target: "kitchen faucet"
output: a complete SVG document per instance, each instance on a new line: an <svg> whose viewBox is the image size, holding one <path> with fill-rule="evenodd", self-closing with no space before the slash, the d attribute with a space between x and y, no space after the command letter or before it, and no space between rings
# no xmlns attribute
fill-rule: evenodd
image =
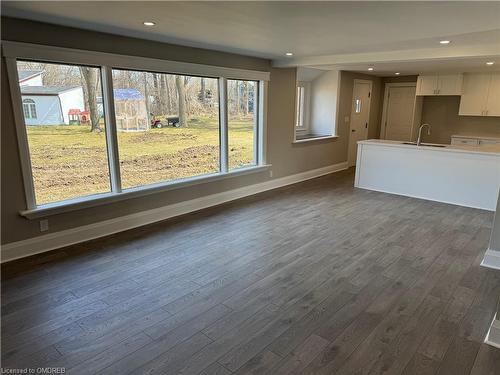
<svg viewBox="0 0 500 375"><path fill-rule="evenodd" d="M427 135L430 135L431 133L431 128L430 124L425 123L421 125L419 129L418 136L416 144L418 146L420 146L422 138L422 130L425 126L426 127L428 128L427 133Z"/></svg>

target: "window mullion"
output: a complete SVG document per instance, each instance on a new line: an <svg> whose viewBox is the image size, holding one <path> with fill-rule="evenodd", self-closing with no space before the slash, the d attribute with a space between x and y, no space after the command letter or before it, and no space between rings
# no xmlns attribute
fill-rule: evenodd
<svg viewBox="0 0 500 375"><path fill-rule="evenodd" d="M108 161L109 167L112 192L119 193L122 191L121 182L119 158L115 111L114 100L112 76L112 69L108 66L101 66L101 77L103 96L103 100L105 120L105 128L107 144Z"/></svg>
<svg viewBox="0 0 500 375"><path fill-rule="evenodd" d="M262 165L267 163L267 101L268 81L259 81L258 100L258 106L256 115L258 118L258 130L257 137L258 141L257 152L257 164Z"/></svg>
<svg viewBox="0 0 500 375"><path fill-rule="evenodd" d="M260 98L261 92L259 83L254 86L254 95L253 106L254 120L253 129L254 133L253 144L253 151L254 155L253 156L255 165L259 165L261 161L260 162L259 147L260 131L259 126L260 118L259 120L260 114Z"/></svg>
<svg viewBox="0 0 500 375"><path fill-rule="evenodd" d="M227 79L223 77L219 77L219 106L220 128L220 171L223 173L227 173L229 168L228 165L229 165L228 158L229 160L228 149L228 122L227 83Z"/></svg>

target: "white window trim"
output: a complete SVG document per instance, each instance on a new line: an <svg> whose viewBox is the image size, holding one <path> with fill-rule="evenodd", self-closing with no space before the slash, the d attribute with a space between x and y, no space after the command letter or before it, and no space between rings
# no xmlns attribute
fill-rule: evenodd
<svg viewBox="0 0 500 375"><path fill-rule="evenodd" d="M224 77L228 79L235 79L261 81L270 81L270 73L262 71L239 69L207 65L166 60L136 56L116 54L101 52L66 48L34 44L6 41L2 41L2 48L4 57L19 59L30 59L39 61L54 62L95 66L109 66L113 68L126 69L185 75L201 76L215 78Z"/></svg>
<svg viewBox="0 0 500 375"><path fill-rule="evenodd" d="M23 112L24 116L28 119L37 119L37 117L36 104L34 100L30 99L23 99L22 102L23 108Z"/></svg>
<svg viewBox="0 0 500 375"><path fill-rule="evenodd" d="M266 164L266 145L267 95L270 73L266 72L188 63L141 57L23 43L3 41L2 52L5 58L13 108L23 178L27 209L19 213L24 216L31 219L64 212L72 211L135 197L219 180L240 175L267 170L270 166ZM219 96L221 165L218 173L197 176L136 187L122 192L120 184L120 173L111 72L113 68L128 69L164 73L211 77L219 79ZM17 69L17 59L22 59L65 64L90 65L100 68L106 120L106 134L111 188L110 192L82 197L36 206L31 160L23 111L22 100ZM255 130L255 165L239 168L235 170L228 170L227 123L227 79L258 81L258 123Z"/></svg>
<svg viewBox="0 0 500 375"><path fill-rule="evenodd" d="M302 87L304 88L304 95L303 118L303 126L301 127L296 126L298 120L297 117L297 108L295 108L295 120L294 124L296 133L303 134L308 133L310 129L310 110L311 90L311 86L310 82L306 82L299 81L297 84L297 88ZM297 89L296 94L297 96ZM297 105L297 99L296 102Z"/></svg>

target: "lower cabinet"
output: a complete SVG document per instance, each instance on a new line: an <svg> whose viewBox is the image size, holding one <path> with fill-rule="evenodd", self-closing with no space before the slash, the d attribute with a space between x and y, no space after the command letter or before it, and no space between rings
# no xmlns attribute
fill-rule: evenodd
<svg viewBox="0 0 500 375"><path fill-rule="evenodd" d="M454 145L478 146L485 145L500 145L500 138L488 137L484 138L471 136L471 137L455 135L451 137L451 144Z"/></svg>

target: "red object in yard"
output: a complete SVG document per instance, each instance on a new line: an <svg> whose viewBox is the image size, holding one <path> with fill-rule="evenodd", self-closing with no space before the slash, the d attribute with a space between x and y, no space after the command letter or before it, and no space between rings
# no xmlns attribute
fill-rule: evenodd
<svg viewBox="0 0 500 375"><path fill-rule="evenodd" d="M80 121L83 122L88 122L89 120L89 111L82 111L80 114Z"/></svg>
<svg viewBox="0 0 500 375"><path fill-rule="evenodd" d="M81 111L78 109L70 109L68 113L70 115L80 115Z"/></svg>
<svg viewBox="0 0 500 375"><path fill-rule="evenodd" d="M70 109L68 112L70 123L71 124L78 124L85 123L89 122L89 111L82 111L79 109Z"/></svg>

